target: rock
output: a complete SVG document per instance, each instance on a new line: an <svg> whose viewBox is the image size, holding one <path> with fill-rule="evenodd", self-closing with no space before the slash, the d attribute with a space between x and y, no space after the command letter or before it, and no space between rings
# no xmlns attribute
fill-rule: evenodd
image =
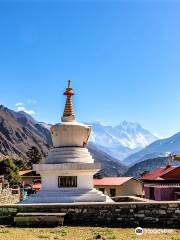
<svg viewBox="0 0 180 240"><path fill-rule="evenodd" d="M180 214L180 210L178 209L179 210L175 210L176 215L177 214Z"/></svg>
<svg viewBox="0 0 180 240"><path fill-rule="evenodd" d="M159 210L159 214L166 214L166 211L164 210Z"/></svg>

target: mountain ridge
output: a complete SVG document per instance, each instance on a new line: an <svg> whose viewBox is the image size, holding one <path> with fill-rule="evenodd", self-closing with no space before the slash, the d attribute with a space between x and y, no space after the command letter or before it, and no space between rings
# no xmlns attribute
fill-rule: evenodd
<svg viewBox="0 0 180 240"><path fill-rule="evenodd" d="M132 176L136 178L142 177L141 176L142 174L147 171L151 171L157 168L163 167L167 166L168 162L168 157L156 157L158 158L148 159L147 159L143 161L137 163L130 167L124 175L127 176ZM174 160L172 165L179 166L180 164Z"/></svg>
<svg viewBox="0 0 180 240"><path fill-rule="evenodd" d="M123 162L129 165L133 165L137 163L150 158L165 157L170 153L180 153L180 131L172 136L167 138L158 140L152 143L140 151L129 156L123 160Z"/></svg>

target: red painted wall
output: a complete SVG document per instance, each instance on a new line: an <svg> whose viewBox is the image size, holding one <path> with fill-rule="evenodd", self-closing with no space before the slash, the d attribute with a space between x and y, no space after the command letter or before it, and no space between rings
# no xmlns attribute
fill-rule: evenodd
<svg viewBox="0 0 180 240"><path fill-rule="evenodd" d="M165 201L176 200L175 197L175 192L176 192L180 191L180 188L175 188L171 187L173 188L158 187L154 187L154 193L155 199L153 200L160 201ZM145 194L145 198L150 199L150 188L149 186L145 186L144 189Z"/></svg>

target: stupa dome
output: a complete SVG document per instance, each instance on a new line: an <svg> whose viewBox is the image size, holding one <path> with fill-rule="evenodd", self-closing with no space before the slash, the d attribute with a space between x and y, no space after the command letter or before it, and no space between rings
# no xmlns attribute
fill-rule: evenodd
<svg viewBox="0 0 180 240"><path fill-rule="evenodd" d="M51 127L51 133L53 144L53 145L55 148L60 147L85 147L86 145L91 132L91 127L77 122L72 121L74 122L66 122L58 124L55 125Z"/></svg>

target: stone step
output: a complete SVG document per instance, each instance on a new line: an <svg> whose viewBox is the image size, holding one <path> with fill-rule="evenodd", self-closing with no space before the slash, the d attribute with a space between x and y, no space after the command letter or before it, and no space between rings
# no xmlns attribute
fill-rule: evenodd
<svg viewBox="0 0 180 240"><path fill-rule="evenodd" d="M51 160L55 160L59 161L73 159L71 160L76 159L74 160L78 159L87 160L85 159L89 160L89 158L92 162L93 158L90 156L48 156L46 162Z"/></svg>
<svg viewBox="0 0 180 240"><path fill-rule="evenodd" d="M64 221L64 216L65 218L66 213L54 213L42 212L44 213L38 212L30 212L26 213L16 213L18 214L14 217L14 221L17 226L54 226L62 226Z"/></svg>
<svg viewBox="0 0 180 240"><path fill-rule="evenodd" d="M92 163L94 162L93 158L89 157L66 157L68 158L64 157L60 158L62 157L49 157L46 159L46 163L51 162L55 162L56 164L60 162L66 163L67 161L67 163L70 162L78 162L76 163L81 162L85 162Z"/></svg>
<svg viewBox="0 0 180 240"><path fill-rule="evenodd" d="M103 197L106 195L94 194L84 194L80 195L68 195L70 196L64 195L65 196L61 195L51 195L44 197L46 196L40 195L35 195L31 197L34 198L44 198L48 199L53 198L60 198L58 199L63 198L72 198L70 199L75 198L73 199L80 198L86 198L93 199L99 197Z"/></svg>
<svg viewBox="0 0 180 240"><path fill-rule="evenodd" d="M50 158L52 159L46 159L46 164L56 164L71 163L93 163L93 160L89 159L82 159L84 158L80 159L81 158L77 159L78 158L74 159L57 159L59 160L54 159Z"/></svg>
<svg viewBox="0 0 180 240"><path fill-rule="evenodd" d="M75 191L72 189L70 190L59 190L55 191L49 190L42 190L36 193L36 195L39 194L43 195L43 193L46 197L46 195L59 194L68 195L68 194L72 195L81 194L95 194L99 193L103 194L102 193L101 191L86 191L82 190L82 191L79 190Z"/></svg>
<svg viewBox="0 0 180 240"><path fill-rule="evenodd" d="M71 150L66 151L62 150L57 150L59 151L50 151L49 154L58 154L62 155L60 154L65 155L76 155L74 154L78 155L77 154L81 155L85 154L86 155L90 155L90 152L88 151L69 151Z"/></svg>
<svg viewBox="0 0 180 240"><path fill-rule="evenodd" d="M91 158L93 157L89 154L70 154L56 153L57 154L52 153L48 155L48 158L54 157L67 158L79 158L86 157L87 159L87 157Z"/></svg>
<svg viewBox="0 0 180 240"><path fill-rule="evenodd" d="M59 198L61 197L50 197L46 198L42 197L41 199L41 197L37 198L32 198L29 202L27 198L26 204L31 203L66 203L83 202L105 202L106 198L107 197L101 196L102 197L98 196L97 198L97 196L93 198L91 197L92 198L86 197L75 197L77 198L71 197L73 198L67 197L62 198L64 197Z"/></svg>
<svg viewBox="0 0 180 240"><path fill-rule="evenodd" d="M54 158L52 159L72 159L70 158L74 159L72 158L79 158L77 159L81 158L80 159L86 158L84 159L90 159L88 158L92 159L93 158L89 155L77 155L79 154L75 155L61 155L57 154L57 155L52 154L54 155L50 155L49 154L48 159Z"/></svg>
<svg viewBox="0 0 180 240"><path fill-rule="evenodd" d="M72 148L67 147L65 148L54 148L50 150L50 153L62 153L60 152L64 153L68 153L67 154L71 153L73 154L77 153L81 154L82 153L86 153L90 154L87 148L76 148L72 149Z"/></svg>
<svg viewBox="0 0 180 240"><path fill-rule="evenodd" d="M83 151L85 150L81 151L83 150L79 151L77 151L65 150L67 151L63 150L60 149L55 151L50 151L49 154L65 154L63 155L71 154L69 155L77 154L81 154L79 155L84 154L89 154L90 156L90 152L88 151Z"/></svg>
<svg viewBox="0 0 180 240"><path fill-rule="evenodd" d="M105 202L107 196L106 196L100 191L94 190L94 189L89 191L79 190L73 192L71 191L40 191L36 194L33 195L24 201L23 203L61 203L80 202Z"/></svg>
<svg viewBox="0 0 180 240"><path fill-rule="evenodd" d="M64 203L83 202L113 202L110 198L102 193L102 192L95 189L76 189L78 188L72 189L73 188L69 189L51 190L41 190L35 194L31 196L22 202L23 204L36 203Z"/></svg>
<svg viewBox="0 0 180 240"><path fill-rule="evenodd" d="M32 195L32 197L36 197L40 196L43 197L43 196L47 198L48 197L50 196L57 197L75 197L82 196L82 195L90 197L97 196L97 194L100 196L105 196L101 193L84 193L80 194L74 193L63 194L61 193L57 194L59 193L50 194L47 196L47 194L40 194L42 193L38 194L39 193Z"/></svg>

